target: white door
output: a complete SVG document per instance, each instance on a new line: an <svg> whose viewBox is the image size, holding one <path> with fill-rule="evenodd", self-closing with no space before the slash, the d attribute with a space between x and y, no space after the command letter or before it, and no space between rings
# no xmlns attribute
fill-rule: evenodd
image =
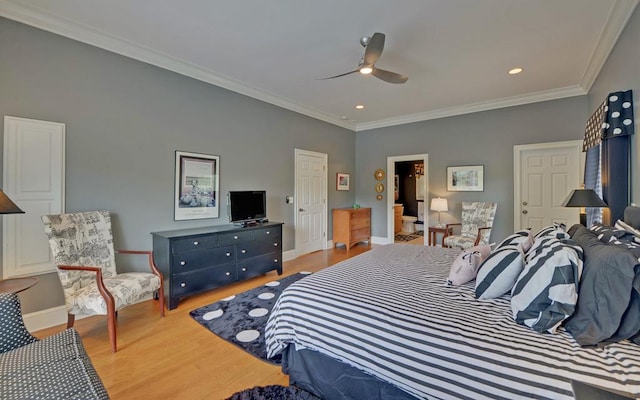
<svg viewBox="0 0 640 400"><path fill-rule="evenodd" d="M565 223L568 227L579 222L579 209L563 207L562 203L573 189L579 188L582 178L583 155L581 151L582 140L561 142L514 146L514 191L514 226L516 230L527 228L536 231L555 222Z"/></svg>
<svg viewBox="0 0 640 400"><path fill-rule="evenodd" d="M59 123L5 116L4 125L3 190L26 214L6 215L3 220L3 278L46 273L56 270L42 224L41 215L63 213L64 206L65 124Z"/></svg>
<svg viewBox="0 0 640 400"><path fill-rule="evenodd" d="M326 233L327 229L327 170L328 156L325 154L296 149L295 154L295 199L294 204L296 209L295 224L295 246L297 255L305 254L322 249L326 249L327 237Z"/></svg>

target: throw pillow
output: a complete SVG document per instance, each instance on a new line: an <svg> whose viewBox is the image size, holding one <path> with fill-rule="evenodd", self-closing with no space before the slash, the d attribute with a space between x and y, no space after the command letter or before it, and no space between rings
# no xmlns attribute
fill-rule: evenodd
<svg viewBox="0 0 640 400"><path fill-rule="evenodd" d="M529 241L530 234L530 230L526 229L525 230L521 230L514 233L508 236L501 242L496 246L496 250L502 247L521 244Z"/></svg>
<svg viewBox="0 0 640 400"><path fill-rule="evenodd" d="M616 229L620 229L632 234L637 237L640 237L640 230L634 228L628 224L621 220L617 220L614 226Z"/></svg>
<svg viewBox="0 0 640 400"><path fill-rule="evenodd" d="M553 223L552 225L545 227L540 230L534 235L534 239L546 236L551 236L555 237L559 239L566 239L570 237L566 232L566 225L562 223Z"/></svg>
<svg viewBox="0 0 640 400"><path fill-rule="evenodd" d="M520 244L516 245L503 246L492 253L481 265L476 278L475 295L476 299L490 299L499 297L510 292L524 267L524 256Z"/></svg>
<svg viewBox="0 0 640 400"><path fill-rule="evenodd" d="M467 283L475 278L479 267L483 260L481 252L477 250L470 249L463 252L458 255L452 264L447 282L447 286L458 286Z"/></svg>
<svg viewBox="0 0 640 400"><path fill-rule="evenodd" d="M578 296L578 285L582 271L583 259L583 249L570 239L559 239L551 237L546 240L536 240L529 254L533 251L533 255L527 259L524 269L517 279L512 291L511 306L514 319L520 324L526 325L538 332L545 332L554 333L560 324L574 313Z"/></svg>

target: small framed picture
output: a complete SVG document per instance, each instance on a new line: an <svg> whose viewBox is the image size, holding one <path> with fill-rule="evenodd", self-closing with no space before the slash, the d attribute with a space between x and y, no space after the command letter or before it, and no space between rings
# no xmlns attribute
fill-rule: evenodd
<svg viewBox="0 0 640 400"><path fill-rule="evenodd" d="M346 173L337 173L336 182L336 187L338 191L348 191L350 188L350 174Z"/></svg>
<svg viewBox="0 0 640 400"><path fill-rule="evenodd" d="M484 187L483 183L484 179L484 165L477 165L475 166L457 166L447 167L447 191L484 191Z"/></svg>
<svg viewBox="0 0 640 400"><path fill-rule="evenodd" d="M218 156L180 151L175 151L175 185L174 208L174 220L202 219L219 217L219 179L220 157Z"/></svg>

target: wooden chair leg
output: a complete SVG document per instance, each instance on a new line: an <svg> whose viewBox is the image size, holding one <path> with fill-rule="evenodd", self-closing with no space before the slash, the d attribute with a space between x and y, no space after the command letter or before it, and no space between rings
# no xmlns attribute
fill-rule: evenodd
<svg viewBox="0 0 640 400"><path fill-rule="evenodd" d="M109 310L107 317L108 319L108 331L111 344L112 352L116 353L117 349L117 341L116 332L117 328L116 313L113 311Z"/></svg>
<svg viewBox="0 0 640 400"><path fill-rule="evenodd" d="M67 329L73 327L75 320L75 315L68 313L67 328Z"/></svg>

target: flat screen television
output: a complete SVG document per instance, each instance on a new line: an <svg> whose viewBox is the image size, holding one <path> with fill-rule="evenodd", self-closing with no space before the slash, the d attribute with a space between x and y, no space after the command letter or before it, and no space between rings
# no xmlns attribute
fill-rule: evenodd
<svg viewBox="0 0 640 400"><path fill-rule="evenodd" d="M266 218L266 191L261 191L230 191L228 195L229 212L230 222L241 224L254 221L260 221Z"/></svg>

